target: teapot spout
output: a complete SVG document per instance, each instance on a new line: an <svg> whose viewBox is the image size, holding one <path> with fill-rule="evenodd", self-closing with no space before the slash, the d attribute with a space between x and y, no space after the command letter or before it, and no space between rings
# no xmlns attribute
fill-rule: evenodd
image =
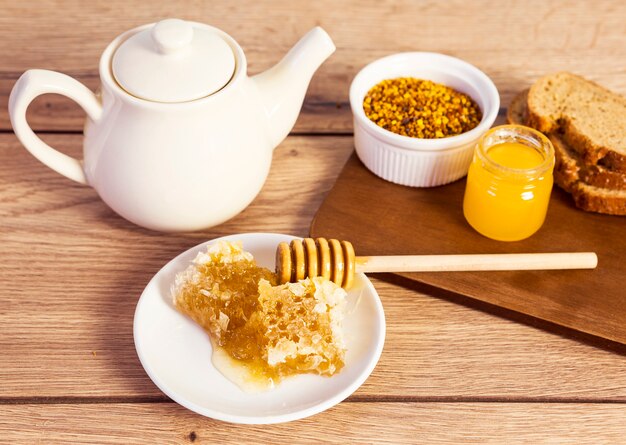
<svg viewBox="0 0 626 445"><path fill-rule="evenodd" d="M273 148L277 146L289 133L297 120L309 83L314 73L319 67L336 49L329 35L320 27L316 27L303 36L278 64L264 72L252 77L253 81L257 86L261 98L261 102L268 119Z"/></svg>

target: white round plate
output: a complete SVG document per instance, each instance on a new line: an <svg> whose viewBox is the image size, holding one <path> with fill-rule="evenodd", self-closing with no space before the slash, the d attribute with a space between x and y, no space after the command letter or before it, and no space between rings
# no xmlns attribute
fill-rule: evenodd
<svg viewBox="0 0 626 445"><path fill-rule="evenodd" d="M199 251L205 251L207 245L218 240L213 240L198 245L179 255L162 268L147 285L138 302L134 319L134 340L138 356L146 372L159 389L179 404L202 415L229 422L251 424L270 424L300 419L323 411L345 399L365 381L375 367L383 348L385 333L385 320L381 301L371 282L362 274L357 274L354 285L348 294L347 312L343 322L347 349L344 368L335 376L299 375L285 380L271 390L259 393L246 393L216 370L211 361L212 348L208 335L191 319L179 313L173 306L170 290L176 274L187 267ZM224 237L219 240L241 241L245 250L251 252L259 265L274 269L276 248L279 242L293 240L293 236L265 233L249 233Z"/></svg>

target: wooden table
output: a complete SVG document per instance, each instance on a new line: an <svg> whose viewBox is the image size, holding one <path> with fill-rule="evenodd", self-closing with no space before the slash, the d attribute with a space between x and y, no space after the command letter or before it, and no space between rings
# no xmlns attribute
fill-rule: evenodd
<svg viewBox="0 0 626 445"><path fill-rule="evenodd" d="M0 277L0 442L169 443L265 442L424 443L496 442L626 443L626 359L623 352L591 345L400 286L373 276L387 315L387 338L382 358L368 381L344 403L311 418L275 426L237 426L201 417L172 402L154 386L137 360L132 337L133 312L140 293L152 275L174 255L204 240L238 232L267 231L306 235L310 221L353 148L347 86L363 65L381 56L401 51L420 50L450 53L480 67L495 81L505 107L513 95L545 72L572 70L626 95L626 3L617 1L576 2L408 1L227 2L111 1L101 2L3 1L0 7ZM269 179L254 204L228 223L202 232L171 235L142 230L117 216L100 201L93 189L77 185L44 167L22 148L12 133L6 109L8 94L19 75L28 68L46 68L66 72L96 89L98 56L110 40L124 30L171 15L209 23L229 32L245 49L252 74L270 67L307 29L320 24L330 33L339 48L313 78L300 118L291 135L277 148ZM48 95L34 102L28 118L44 139L69 154L80 156L83 113L67 99Z"/></svg>

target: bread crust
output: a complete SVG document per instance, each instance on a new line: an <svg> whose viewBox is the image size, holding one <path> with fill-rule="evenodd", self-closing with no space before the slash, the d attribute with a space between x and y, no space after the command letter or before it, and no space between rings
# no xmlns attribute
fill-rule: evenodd
<svg viewBox="0 0 626 445"><path fill-rule="evenodd" d="M615 196L609 197L598 194L587 184L578 181L575 186L572 193L576 206L584 210L592 212L614 215L626 215L626 195Z"/></svg>
<svg viewBox="0 0 626 445"><path fill-rule="evenodd" d="M626 174L606 168L602 165L588 164L585 159L569 146L562 134L553 131L547 134L554 147L555 153L554 179L556 184L572 195L576 206L586 211L616 215L626 215ZM526 111L529 90L525 90L514 97L507 112L507 119L509 123L521 125L530 124L530 113Z"/></svg>
<svg viewBox="0 0 626 445"><path fill-rule="evenodd" d="M615 172L600 171L598 166L587 166L581 163L576 157L572 150L568 148L566 143L555 133L548 136L553 144L555 151L555 160L554 179L558 186L571 193L577 207L587 211L617 215L626 215L626 176ZM619 188L604 186L612 182L619 184Z"/></svg>
<svg viewBox="0 0 626 445"><path fill-rule="evenodd" d="M563 146L563 142L555 135L548 135L553 145L555 153L555 158L554 177L555 183L569 193L573 193L576 184L579 180L579 165L573 158L569 156Z"/></svg>
<svg viewBox="0 0 626 445"><path fill-rule="evenodd" d="M527 125L528 115L528 109L527 104L529 89L526 89L516 95L512 100L507 110L507 120L510 124L523 125Z"/></svg>
<svg viewBox="0 0 626 445"><path fill-rule="evenodd" d="M598 165L617 172L626 173L626 156L605 147L596 145L590 138L578 132L573 124L567 119L563 119L561 127L559 131L567 145L576 151L581 157L584 163L590 165Z"/></svg>
<svg viewBox="0 0 626 445"><path fill-rule="evenodd" d="M583 161L568 145L559 135L553 133L548 136L554 146L556 162L555 163L555 170L559 170L571 181L579 181L595 187L617 190L626 190L626 175L616 172L608 170L600 166L594 165L587 165Z"/></svg>
<svg viewBox="0 0 626 445"><path fill-rule="evenodd" d="M600 165L609 169L626 173L626 155L622 152L624 147L608 147L601 144L579 130L571 118L570 111L565 108L557 111L556 116L544 115L541 111L541 103L546 100L545 95L553 94L554 85L560 82L575 82L608 96L618 103L623 104L626 110L626 99L593 82L571 73L560 72L540 78L532 85L528 93L527 106L527 117L526 121L528 125L544 133L560 133L567 145L580 154L585 164L592 165ZM613 116L617 119L623 116ZM557 100L553 95L552 99Z"/></svg>

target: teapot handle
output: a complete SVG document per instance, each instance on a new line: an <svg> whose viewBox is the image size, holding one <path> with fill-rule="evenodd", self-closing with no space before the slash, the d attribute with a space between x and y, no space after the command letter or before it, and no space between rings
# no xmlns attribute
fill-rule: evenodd
<svg viewBox="0 0 626 445"><path fill-rule="evenodd" d="M102 107L94 93L81 83L66 75L56 72L47 70L33 69L25 72L17 81L11 92L9 100L9 114L14 131L18 138L28 151L40 161L57 172L77 182L88 185L88 181L83 168L82 162L58 151L43 142L33 131L28 124L26 118L26 111L29 105L37 96L48 93L64 95L78 103L93 121L97 121L102 114Z"/></svg>

